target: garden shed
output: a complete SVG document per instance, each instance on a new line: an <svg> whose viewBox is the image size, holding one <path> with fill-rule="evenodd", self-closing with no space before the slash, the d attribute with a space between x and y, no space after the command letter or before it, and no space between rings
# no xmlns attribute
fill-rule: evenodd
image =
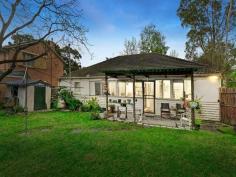
<svg viewBox="0 0 236 177"><path fill-rule="evenodd" d="M27 110L30 111L49 109L50 109L51 99L51 86L46 82L39 80L13 80L11 81L5 81L4 84L6 84L9 88L5 98L5 103L12 102L16 105L18 105L24 108L26 104L27 106Z"/></svg>

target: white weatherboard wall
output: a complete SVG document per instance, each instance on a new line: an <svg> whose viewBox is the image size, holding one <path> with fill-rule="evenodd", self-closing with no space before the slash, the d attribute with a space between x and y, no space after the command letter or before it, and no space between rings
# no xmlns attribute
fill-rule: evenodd
<svg viewBox="0 0 236 177"><path fill-rule="evenodd" d="M220 113L219 94L219 89L221 86L221 82L220 75L214 74L215 75L210 75L202 77L195 77L194 81L195 91L195 98L200 98L202 107L201 108L201 115L203 119L210 120L214 120L219 121L220 119Z"/></svg>
<svg viewBox="0 0 236 177"><path fill-rule="evenodd" d="M194 96L201 99L201 117L206 120L211 120L220 121L220 108L218 100L219 100L219 89L221 86L221 82L220 75L215 74L213 75L196 75L194 78ZM106 99L105 95L97 96L94 95L94 86L95 82L100 82L105 83L104 78L87 78L73 78L71 82L72 84L71 88L74 93L74 96L82 101L90 99L92 97L97 97L99 103L101 107L106 108ZM160 115L160 111L161 103L169 103L171 107L175 107L177 103L182 103L182 100L168 99L161 99L155 98L155 111L157 115ZM121 104L117 103L113 103L113 100L119 100L117 99L125 100L130 99L132 103L132 97L127 97L109 96L109 101L111 100L110 104L118 106ZM143 101L142 97L137 97L136 108L143 111ZM61 79L60 86L68 87L70 82L69 79ZM74 87L74 82L80 82L80 94L77 93ZM132 106L128 106L128 111L132 111ZM160 78L156 77L157 81ZM109 79L112 80L117 80L115 79Z"/></svg>
<svg viewBox="0 0 236 177"><path fill-rule="evenodd" d="M28 86L27 89L27 106L29 112L34 111L34 86ZM19 105L23 107L25 107L25 88L23 87L19 87L18 90ZM45 100L47 107L47 109L50 109L51 101L51 87L47 86L46 85L45 96Z"/></svg>

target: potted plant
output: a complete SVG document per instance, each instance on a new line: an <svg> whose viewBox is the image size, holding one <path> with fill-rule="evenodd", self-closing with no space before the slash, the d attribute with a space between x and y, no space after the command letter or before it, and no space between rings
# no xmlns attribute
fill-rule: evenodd
<svg viewBox="0 0 236 177"><path fill-rule="evenodd" d="M202 120L200 114L201 116L201 107L200 100L201 99L197 98L193 101L191 101L190 100L189 105L190 108L195 110L195 129L198 130L199 130L202 123Z"/></svg>
<svg viewBox="0 0 236 177"><path fill-rule="evenodd" d="M115 113L115 105L110 105L109 108L110 113Z"/></svg>

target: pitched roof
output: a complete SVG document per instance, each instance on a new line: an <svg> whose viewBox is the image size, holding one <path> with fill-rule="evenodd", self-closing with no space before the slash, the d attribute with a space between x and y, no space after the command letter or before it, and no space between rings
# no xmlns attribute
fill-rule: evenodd
<svg viewBox="0 0 236 177"><path fill-rule="evenodd" d="M32 44L32 46L36 45L40 43L46 44L44 45L46 46L61 60L65 65L65 62L63 58L58 53L50 44L47 43L49 42L44 41L40 41L40 42L35 44L36 41L32 41L30 42L24 42L19 44L15 44L7 45L2 48L7 49L13 49L17 47L18 46L23 46L27 45ZM27 51L27 49L23 49L25 50L21 50L23 51ZM54 45L52 41L49 41L53 44L51 45Z"/></svg>
<svg viewBox="0 0 236 177"><path fill-rule="evenodd" d="M148 54L144 54L128 55L115 57L88 67L83 68L73 72L71 74L72 77L76 77L97 76L101 76L106 75L103 73L155 73L161 73L166 72L170 73L176 71L174 72L195 71L205 66L198 63L190 61L165 55L161 55L156 53L150 53Z"/></svg>
<svg viewBox="0 0 236 177"><path fill-rule="evenodd" d="M4 84L12 86L25 86L26 82L28 87L30 85L38 86L42 86L49 85L48 83L41 80L27 80L27 81L23 79L19 79L21 80L14 80L4 81L0 83L3 84Z"/></svg>

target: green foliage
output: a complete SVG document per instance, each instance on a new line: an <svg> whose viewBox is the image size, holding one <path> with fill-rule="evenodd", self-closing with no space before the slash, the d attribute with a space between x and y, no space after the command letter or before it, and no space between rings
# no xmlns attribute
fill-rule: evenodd
<svg viewBox="0 0 236 177"><path fill-rule="evenodd" d="M66 73L69 73L69 64L71 68L71 71L73 71L77 70L81 68L80 60L82 56L81 55L79 51L75 48L74 48L67 46L61 47L58 45L57 44L55 48L57 52L62 58L63 58L65 62L65 66L64 66ZM70 53L70 58L69 56Z"/></svg>
<svg viewBox="0 0 236 177"><path fill-rule="evenodd" d="M236 88L236 71L231 71L227 73L226 76L226 86L230 88Z"/></svg>
<svg viewBox="0 0 236 177"><path fill-rule="evenodd" d="M68 100L67 104L69 109L73 111L78 110L78 109L82 104L80 101L75 98L72 98Z"/></svg>
<svg viewBox="0 0 236 177"><path fill-rule="evenodd" d="M141 36L140 47L140 52L143 53L153 53L166 54L169 47L167 47L165 41L165 37L157 30L155 25L151 24L149 25L144 27L144 28L140 35Z"/></svg>
<svg viewBox="0 0 236 177"><path fill-rule="evenodd" d="M90 116L91 119L94 120L99 120L100 118L99 112L92 112Z"/></svg>
<svg viewBox="0 0 236 177"><path fill-rule="evenodd" d="M24 112L24 108L23 107L19 105L15 105L15 107L14 105L12 109L13 113L20 113Z"/></svg>
<svg viewBox="0 0 236 177"><path fill-rule="evenodd" d="M165 40L165 36L164 36L157 30L155 25L151 24L146 26L145 26L141 33L140 34L140 40L138 41L137 42L136 38L132 37L131 40L125 40L124 45L124 50L122 53L126 55L129 55L141 53L153 53L166 54L169 48L170 47L166 46Z"/></svg>
<svg viewBox="0 0 236 177"><path fill-rule="evenodd" d="M53 109L58 110L58 103L59 103L58 99L53 99L55 100L52 100L51 108Z"/></svg>
<svg viewBox="0 0 236 177"><path fill-rule="evenodd" d="M101 110L101 108L96 98L91 98L91 99L86 101L81 108L81 111L86 112L100 112Z"/></svg>
<svg viewBox="0 0 236 177"><path fill-rule="evenodd" d="M195 121L195 125L201 126L200 125L202 124L202 120L198 118L196 118Z"/></svg>
<svg viewBox="0 0 236 177"><path fill-rule="evenodd" d="M13 44L18 44L22 43L31 42L35 41L34 37L30 34L21 34L17 33L13 35L11 36L13 37L11 37L13 41Z"/></svg>
<svg viewBox="0 0 236 177"><path fill-rule="evenodd" d="M124 49L123 54L127 55L138 54L139 52L139 48L138 43L135 37L132 37L131 40L125 40L124 45Z"/></svg>
<svg viewBox="0 0 236 177"><path fill-rule="evenodd" d="M66 108L67 108L73 111L77 110L81 107L82 103L73 96L72 92L71 92L64 88L63 90L62 88L59 92L59 94L58 94L61 99L65 102L66 106Z"/></svg>
<svg viewBox="0 0 236 177"><path fill-rule="evenodd" d="M186 59L196 60L208 64L208 66L215 70L223 72L227 70L227 65L236 59L235 50L235 39L232 38L235 36L236 20L236 6L235 1L231 1L225 2L217 0L181 0L177 13L181 21L183 27L190 29L187 35L188 40L186 43Z"/></svg>
<svg viewBox="0 0 236 177"><path fill-rule="evenodd" d="M0 177L68 177L85 176L89 177L96 176L109 177L107 176L132 177L151 176L174 177L178 176L183 177L195 176L200 177L231 177L235 176L236 152L236 136L225 134L214 133L205 131L194 131L169 129L159 127L145 128L137 125L103 120L99 121L92 121L90 117L90 113L64 112L37 112L28 114L29 128L29 135L22 134L24 121L22 115L13 115L8 118L0 118L0 147L1 150ZM48 132L42 131L42 127L47 127L51 127Z"/></svg>

